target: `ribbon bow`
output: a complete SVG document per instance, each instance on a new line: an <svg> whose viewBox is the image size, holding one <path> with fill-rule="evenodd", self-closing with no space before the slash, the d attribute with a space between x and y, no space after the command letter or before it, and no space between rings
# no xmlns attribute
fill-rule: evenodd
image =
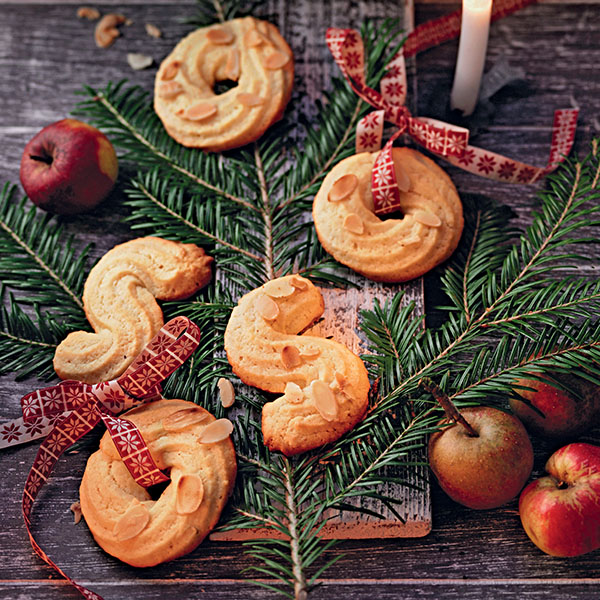
<svg viewBox="0 0 600 600"><path fill-rule="evenodd" d="M550 155L547 167L536 167L469 145L469 133L467 129L429 118L412 116L405 104L406 94L406 70L402 48L393 58L380 84L381 91L374 90L365 83L364 48L362 39L356 30L350 29L329 28L325 39L335 61L352 88L359 97L377 109L363 117L357 125L356 152L373 152L380 149L384 120L395 124L398 128L379 154L374 164L372 175L372 191L375 214L385 214L400 209L400 195L392 155L393 142L405 132L415 141L436 155L463 169L488 178L511 183L532 183L556 168L570 150L574 139L578 109L564 109L555 111Z"/></svg>
<svg viewBox="0 0 600 600"><path fill-rule="evenodd" d="M38 555L70 582L87 598L97 600L101 597L76 583L54 563L34 540L30 527L30 516L34 501L62 453L76 441L90 431L102 420L106 426L117 449L129 471L139 485L146 487L170 480L157 467L137 427L131 421L115 416L119 412L160 397L160 384L186 360L198 346L200 339L200 329L186 317L177 317L168 322L148 344L123 375L115 380L93 385L75 381L65 381L57 385L32 392L21 399L23 417L4 424L0 430L0 449L47 435L41 445L27 479L22 500L22 509L31 544Z"/></svg>

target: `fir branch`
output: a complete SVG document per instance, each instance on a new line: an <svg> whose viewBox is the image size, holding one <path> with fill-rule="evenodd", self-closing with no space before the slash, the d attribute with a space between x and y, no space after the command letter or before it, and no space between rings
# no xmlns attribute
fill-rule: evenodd
<svg viewBox="0 0 600 600"><path fill-rule="evenodd" d="M267 189L264 168L258 143L254 144L254 159L256 166L256 172L260 187L261 200L262 202L261 213L264 223L264 245L265 267L265 272L267 279L275 279L275 274L273 264L273 243L272 209Z"/></svg>
<svg viewBox="0 0 600 600"><path fill-rule="evenodd" d="M0 307L0 375L14 373L17 381L24 379L32 375L47 381L56 376L53 367L54 354L58 344L67 334L69 329L63 325L57 323L50 315L42 315L38 306L34 308L34 320L23 311L10 295L7 304Z"/></svg>
<svg viewBox="0 0 600 600"><path fill-rule="evenodd" d="M48 306L53 313L67 319L72 325L85 323L82 299L84 270L88 265L89 245L77 254L74 249L74 240L72 236L65 238L60 225L53 221L50 215L34 207L27 210L25 197L20 202L16 201L16 187L6 184L0 193L0 280L3 285L19 291L19 302L34 303Z"/></svg>

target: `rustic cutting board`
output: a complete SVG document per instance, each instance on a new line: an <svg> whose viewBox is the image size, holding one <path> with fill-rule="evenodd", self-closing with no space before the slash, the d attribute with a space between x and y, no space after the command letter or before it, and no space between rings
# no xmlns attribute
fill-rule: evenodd
<svg viewBox="0 0 600 600"><path fill-rule="evenodd" d="M279 28L294 50L297 84L305 95L307 104L301 108L307 111L329 86L330 78L340 75L325 45L325 30L310 25L316 23L340 27L356 26L368 18L398 17L407 32L413 29L413 0L403 0L388 3L363 1L362 2L302 0L293 3L271 0L265 12L277 16ZM413 466L409 472L403 471L403 475L409 485L388 484L380 491L401 501L397 509L402 519L380 503L370 499L354 498L352 502L383 515L382 519L351 511L332 514L323 531L323 537L341 539L370 538L417 537L426 535L431 529L431 511L427 468ZM383 303L402 289L405 293L404 302L414 302L416 314L423 314L424 307L422 279L397 285L375 283L357 275L352 278L357 288L339 289L322 289L325 302L325 311L322 320L310 330L311 334L331 336L358 354L366 352L366 345L359 332L359 310L372 308L374 298ZM272 531L258 528L229 531L216 531L210 537L214 540L243 540L274 535ZM409 82L408 104L412 107L416 106L416 77L414 60L407 63ZM413 460L424 460L423 453L414 452Z"/></svg>

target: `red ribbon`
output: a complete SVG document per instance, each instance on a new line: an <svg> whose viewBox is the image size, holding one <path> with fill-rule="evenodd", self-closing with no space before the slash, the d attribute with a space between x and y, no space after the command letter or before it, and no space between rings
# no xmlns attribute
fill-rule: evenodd
<svg viewBox="0 0 600 600"><path fill-rule="evenodd" d="M513 183L532 183L556 168L570 150L574 139L578 109L564 109L555 111L550 156L546 168L535 167L477 147L469 145L469 133L467 129L448 124L431 118L413 117L404 104L406 96L406 72L402 49L391 61L386 74L381 80L380 91L370 88L365 81L363 42L357 30L349 29L328 28L326 40L334 59L352 88L359 97L377 109L360 120L357 127L356 152L374 152L380 148L384 120L397 125L397 130L378 155L372 171L372 192L375 214L387 214L399 209L401 205L392 156L392 147L395 140L404 133L410 135L413 140L434 154L463 169L490 179Z"/></svg>
<svg viewBox="0 0 600 600"><path fill-rule="evenodd" d="M30 516L34 502L40 490L48 479L53 467L63 452L84 435L90 431L102 420L105 424L115 445L128 469L138 484L145 488L170 479L158 469L137 427L131 421L114 416L119 412L160 397L160 383L182 364L198 346L200 339L200 329L186 317L178 317L168 322L149 343L121 377L113 381L92 385L74 381L65 381L58 385L39 390L22 397L23 423L38 423L49 419L55 421L50 432L41 445L26 482L22 502L22 509L28 534L33 548L38 555L79 590L84 597L96 600L102 600L100 596L75 582L54 563L36 542L31 532ZM4 446L26 441L20 438ZM20 419L11 423L20 423Z"/></svg>

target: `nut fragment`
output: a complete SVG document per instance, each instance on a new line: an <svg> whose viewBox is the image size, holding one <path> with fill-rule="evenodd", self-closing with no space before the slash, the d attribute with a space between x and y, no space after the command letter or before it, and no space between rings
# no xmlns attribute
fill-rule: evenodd
<svg viewBox="0 0 600 600"><path fill-rule="evenodd" d="M190 514L196 511L202 502L204 494L204 488L203 481L199 476L192 474L185 474L180 477L177 483L176 494L176 512L180 515Z"/></svg>
<svg viewBox="0 0 600 600"><path fill-rule="evenodd" d="M295 287L291 284L289 280L283 279L279 279L268 282L264 287L264 291L269 297L274 298L287 297L291 295L295 292Z"/></svg>
<svg viewBox="0 0 600 600"><path fill-rule="evenodd" d="M400 245L405 246L412 245L420 242L421 241L421 237L417 234L411 234L411 235L407 237L402 240L400 240Z"/></svg>
<svg viewBox="0 0 600 600"><path fill-rule="evenodd" d="M204 429L198 440L201 443L206 444L217 443L229 437L233 430L233 423L224 417L213 422Z"/></svg>
<svg viewBox="0 0 600 600"><path fill-rule="evenodd" d="M330 387L324 382L320 380L315 380L311 385L311 389L315 404L315 406L322 417L327 421L332 421L336 419L338 414L338 405L334 394Z"/></svg>
<svg viewBox="0 0 600 600"><path fill-rule="evenodd" d="M436 214L421 210L414 213L414 219L418 222L424 225L436 228L441 226L442 222L440 218Z"/></svg>
<svg viewBox="0 0 600 600"><path fill-rule="evenodd" d="M307 349L303 349L305 350L301 353L301 357L305 359L313 359L317 357L321 354L321 350L318 348L309 348Z"/></svg>
<svg viewBox="0 0 600 600"><path fill-rule="evenodd" d="M165 81L172 80L177 74L181 65L181 61L173 61L167 65L163 71L161 79Z"/></svg>
<svg viewBox="0 0 600 600"><path fill-rule="evenodd" d="M87 6L80 6L77 11L77 18L84 18L91 21L96 20L100 18L100 12L95 8Z"/></svg>
<svg viewBox="0 0 600 600"><path fill-rule="evenodd" d="M291 277L290 282L292 286L299 290L303 290L307 289L308 285L308 281L305 279L301 277L296 275L296 276Z"/></svg>
<svg viewBox="0 0 600 600"><path fill-rule="evenodd" d="M238 50L234 48L230 50L225 67L225 74L227 78L233 81L238 81L240 74L240 54Z"/></svg>
<svg viewBox="0 0 600 600"><path fill-rule="evenodd" d="M343 388L346 382L346 377L341 373L337 371L336 371L334 375L335 379L337 383L340 388Z"/></svg>
<svg viewBox="0 0 600 600"><path fill-rule="evenodd" d="M257 298L254 303L255 309L260 316L267 321L271 321L277 318L280 312L279 306L273 299L268 296L260 294Z"/></svg>
<svg viewBox="0 0 600 600"><path fill-rule="evenodd" d="M209 119L217 113L217 108L214 104L201 102L190 107L184 112L183 117L188 120L197 121L203 121Z"/></svg>
<svg viewBox="0 0 600 600"><path fill-rule="evenodd" d="M350 232L361 235L360 234L364 233L364 224L362 220L359 216L354 213L350 213L352 214L347 215L344 221L343 227Z"/></svg>
<svg viewBox="0 0 600 600"><path fill-rule="evenodd" d="M206 35L207 39L212 43L218 45L228 45L234 40L234 36L232 32L226 29L222 28L215 28L208 31Z"/></svg>
<svg viewBox="0 0 600 600"><path fill-rule="evenodd" d="M285 394L287 400L293 404L297 404L303 401L304 397L304 394L300 386L292 382L288 382L286 385L284 394Z"/></svg>
<svg viewBox="0 0 600 600"><path fill-rule="evenodd" d="M165 99L173 99L178 95L183 92L183 87L179 82L175 81L169 81L160 84L158 88L158 97Z"/></svg>
<svg viewBox="0 0 600 600"><path fill-rule="evenodd" d="M252 93L238 93L237 97L240 103L248 107L255 107L264 104L264 99L257 95Z"/></svg>
<svg viewBox="0 0 600 600"><path fill-rule="evenodd" d="M135 70L142 70L152 65L154 59L150 56L139 53L127 53L127 60L130 67Z"/></svg>
<svg viewBox="0 0 600 600"><path fill-rule="evenodd" d="M178 432L190 426L204 421L209 414L198 407L189 407L172 413L163 419L162 424L163 429L168 432Z"/></svg>
<svg viewBox="0 0 600 600"><path fill-rule="evenodd" d="M223 407L227 408L231 407L234 403L235 399L235 391L232 382L228 379L220 377L218 381L217 385L219 389L220 397L221 402Z"/></svg>
<svg viewBox="0 0 600 600"><path fill-rule="evenodd" d="M299 366L302 362L298 348L292 345L285 345L282 349L280 354L281 358L283 364L286 369L291 369Z"/></svg>
<svg viewBox="0 0 600 600"><path fill-rule="evenodd" d="M82 517L82 512L80 502L76 501L77 502L73 502L70 506L70 510L73 512L74 518L74 524L76 524L80 522Z"/></svg>
<svg viewBox="0 0 600 600"><path fill-rule="evenodd" d="M411 186L411 182L409 177L405 170L401 165L394 161L394 169L396 178L396 182L398 187L401 192L408 192Z"/></svg>
<svg viewBox="0 0 600 600"><path fill-rule="evenodd" d="M105 48L109 47L120 34L120 33L117 27L127 21L126 17L120 14L110 13L101 18L97 23L94 36L97 47Z"/></svg>
<svg viewBox="0 0 600 600"><path fill-rule="evenodd" d="M247 31L244 37L244 44L248 47L255 47L261 45L265 40L261 33L255 29L250 29L252 30Z"/></svg>
<svg viewBox="0 0 600 600"><path fill-rule="evenodd" d="M115 523L113 531L117 541L124 541L132 538L139 534L146 526L150 519L150 514L148 508L143 504L136 502L130 506L127 510Z"/></svg>
<svg viewBox="0 0 600 600"><path fill-rule="evenodd" d="M289 55L279 51L274 51L268 56L264 60L264 65L267 69L272 70L277 70L282 68L288 63L290 59Z"/></svg>
<svg viewBox="0 0 600 600"><path fill-rule="evenodd" d="M145 23L145 29L148 35L155 38L160 38L162 35L162 31L156 26L150 23Z"/></svg>
<svg viewBox="0 0 600 600"><path fill-rule="evenodd" d="M331 202L338 202L347 199L354 191L358 185L358 177L353 174L346 174L335 181L328 194L328 200Z"/></svg>

